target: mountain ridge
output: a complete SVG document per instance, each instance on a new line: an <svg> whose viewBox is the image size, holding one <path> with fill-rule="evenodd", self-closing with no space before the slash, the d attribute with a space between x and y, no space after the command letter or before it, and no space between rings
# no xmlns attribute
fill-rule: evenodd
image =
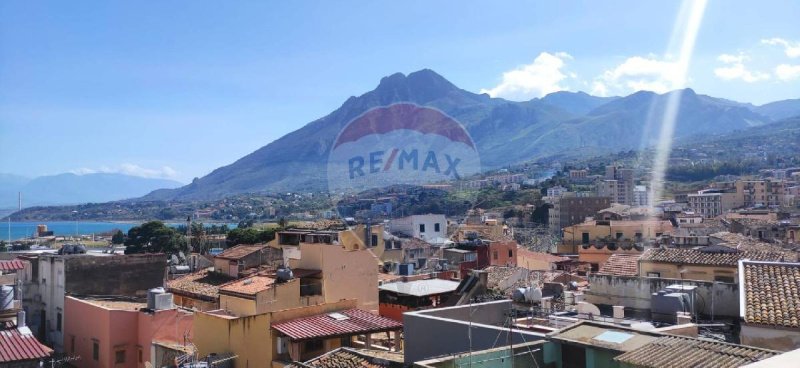
<svg viewBox="0 0 800 368"><path fill-rule="evenodd" d="M658 138L657 117L662 116L670 94L681 93L675 137L714 133L768 124L775 120L754 110L760 107L698 94L692 89L675 90L664 94L641 91L626 96L605 98L589 95L583 92L557 92L540 98L517 102L463 90L432 70L425 69L408 74L395 73L381 79L375 89L346 99L339 108L225 166L221 167L181 188L153 191L140 200L178 200L211 199L233 194L252 192L317 191L326 189L326 158L331 145L338 133L349 121L372 108L400 102L408 102L436 108L456 119L467 129L478 147L485 170L534 159L557 155L579 155L639 148L650 145ZM789 101L771 109L785 113L795 105Z"/></svg>

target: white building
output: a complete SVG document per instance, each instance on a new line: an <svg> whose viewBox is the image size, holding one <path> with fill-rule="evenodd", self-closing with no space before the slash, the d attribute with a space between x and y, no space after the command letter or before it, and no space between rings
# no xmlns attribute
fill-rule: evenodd
<svg viewBox="0 0 800 368"><path fill-rule="evenodd" d="M390 232L395 233L401 233L410 236L422 239L447 238L447 222L444 214L428 214L424 215L414 215L390 220L389 225Z"/></svg>
<svg viewBox="0 0 800 368"><path fill-rule="evenodd" d="M651 202L649 197L648 188L643 185L636 185L633 192L634 198L634 206L649 206Z"/></svg>
<svg viewBox="0 0 800 368"><path fill-rule="evenodd" d="M548 188L547 191L547 196L553 198L561 197L562 195L568 191L568 189L562 186L553 186L555 187Z"/></svg>

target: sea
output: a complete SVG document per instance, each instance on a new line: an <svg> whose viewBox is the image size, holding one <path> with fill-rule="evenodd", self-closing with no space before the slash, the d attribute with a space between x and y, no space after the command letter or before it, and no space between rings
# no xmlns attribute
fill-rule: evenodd
<svg viewBox="0 0 800 368"><path fill-rule="evenodd" d="M54 235L59 236L87 235L94 234L107 233L117 229L122 230L125 234L132 227L140 225L142 222L98 222L64 221L46 221L44 222L11 222L10 225L6 222L0 222L0 240L16 240L26 238L30 238L36 230L37 225L47 225L47 230L53 231ZM166 223L170 226L174 226L185 225L185 223ZM237 224L228 224L229 229L235 228Z"/></svg>

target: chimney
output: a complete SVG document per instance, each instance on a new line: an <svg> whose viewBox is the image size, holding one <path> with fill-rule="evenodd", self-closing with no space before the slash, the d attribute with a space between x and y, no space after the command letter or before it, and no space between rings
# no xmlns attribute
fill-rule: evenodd
<svg viewBox="0 0 800 368"><path fill-rule="evenodd" d="M25 318L26 318L26 314L25 310L19 310L17 314L17 328L19 328L26 327L26 323Z"/></svg>
<svg viewBox="0 0 800 368"><path fill-rule="evenodd" d="M691 314L687 312L682 312L678 311L680 312L676 312L677 321L677 325L687 324L691 323Z"/></svg>
<svg viewBox="0 0 800 368"><path fill-rule="evenodd" d="M624 306L613 306L613 314L614 322L617 323L621 323L624 318Z"/></svg>
<svg viewBox="0 0 800 368"><path fill-rule="evenodd" d="M364 233L365 238L364 243L367 248L369 248L373 246L372 241L371 243L372 238L371 229L371 219L367 217L365 225L365 235Z"/></svg>

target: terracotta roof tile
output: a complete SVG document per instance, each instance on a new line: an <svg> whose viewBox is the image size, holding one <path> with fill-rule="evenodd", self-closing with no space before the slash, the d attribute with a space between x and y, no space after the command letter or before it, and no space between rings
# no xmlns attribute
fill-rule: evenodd
<svg viewBox="0 0 800 368"><path fill-rule="evenodd" d="M615 253L607 260L599 270L597 274L602 274L618 276L634 276L638 275L638 262L641 255L635 254L629 254Z"/></svg>
<svg viewBox="0 0 800 368"><path fill-rule="evenodd" d="M702 249L670 248L647 249L640 259L644 261L663 263L691 264L702 265L729 266L737 266L739 260L746 259L762 261L784 261L784 255L780 253L757 251L739 251L731 248L731 252L702 251Z"/></svg>
<svg viewBox="0 0 800 368"><path fill-rule="evenodd" d="M368 357L351 350L343 348L340 348L303 363L307 366L318 368L380 368L389 367L390 365L388 361L384 361L382 362L372 357Z"/></svg>
<svg viewBox="0 0 800 368"><path fill-rule="evenodd" d="M629 365L644 368L659 368L663 367L682 368L728 368L738 367L769 358L779 353L774 351L747 346L675 336L662 337L643 346L618 356L613 360Z"/></svg>
<svg viewBox="0 0 800 368"><path fill-rule="evenodd" d="M378 332L402 329L402 323L396 321L388 318L382 317L360 309L351 309L337 312L345 317L341 319L334 318L330 313L311 316L273 324L272 328L286 335L294 340L316 339L321 338Z"/></svg>
<svg viewBox="0 0 800 368"><path fill-rule="evenodd" d="M773 264L753 262L743 262L745 304L745 321L749 323L800 328L800 263Z"/></svg>
<svg viewBox="0 0 800 368"><path fill-rule="evenodd" d="M229 276L205 270L198 272L180 277L166 282L166 287L168 291L181 295L186 295L203 299L214 299L218 298L219 287L234 279Z"/></svg>
<svg viewBox="0 0 800 368"><path fill-rule="evenodd" d="M9 271L15 271L20 270L24 268L24 262L18 259L14 259L12 260L4 260L0 261L0 271L6 272Z"/></svg>
<svg viewBox="0 0 800 368"><path fill-rule="evenodd" d="M254 295L262 291L270 289L274 285L276 280L275 278L263 275L256 275L233 281L220 286L219 292L224 293L226 292L249 295Z"/></svg>
<svg viewBox="0 0 800 368"><path fill-rule="evenodd" d="M0 363L6 363L41 359L50 356L53 350L42 344L35 338L27 327L19 329L11 323L4 323L0 329Z"/></svg>
<svg viewBox="0 0 800 368"><path fill-rule="evenodd" d="M215 257L217 258L233 260L238 260L258 251L265 249L265 246L261 245L238 245L227 249Z"/></svg>

